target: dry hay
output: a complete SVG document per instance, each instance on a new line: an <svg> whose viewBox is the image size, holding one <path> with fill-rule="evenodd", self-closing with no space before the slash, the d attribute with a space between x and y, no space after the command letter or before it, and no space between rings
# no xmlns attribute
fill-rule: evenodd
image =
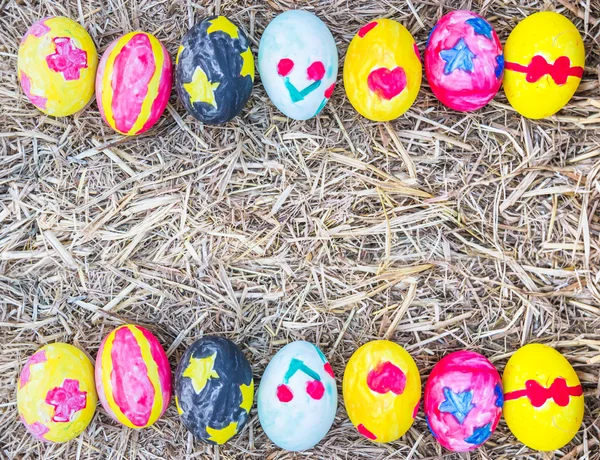
<svg viewBox="0 0 600 460"><path fill-rule="evenodd" d="M11 458L151 459L162 458L451 458L428 433L422 414L401 441L379 447L356 433L340 403L335 423L326 439L306 454L280 452L264 437L254 407L249 426L228 446L217 448L194 441L179 422L174 405L153 428L135 432L117 425L101 409L84 435L66 445L45 445L34 440L19 423L15 401L17 376L26 358L45 342L72 341L94 357L102 337L115 326L129 321L147 326L165 343L174 366L186 346L204 334L219 333L242 345L258 379L272 355L286 342L303 338L318 343L331 360L339 382L350 354L365 341L386 337L401 343L415 356L424 381L431 368L447 351L469 347L489 356L501 370L510 354L523 344L534 341L556 345L574 365L583 384L587 401L583 430L556 458L600 458L599 438L600 338L600 89L600 0L573 2L455 2L323 1L297 2L117 0L61 3L0 0L0 456ZM16 81L16 56L19 39L31 23L45 15L64 14L84 23L102 52L115 37L138 27L156 34L174 55L181 37L199 18L218 12L229 15L248 31L255 53L261 33L273 15L296 6L314 11L331 27L342 55L360 25L381 15L400 20L414 33L421 49L434 22L451 8L475 9L492 22L503 42L521 17L543 9L556 9L572 19L583 34L588 54L584 80L569 106L551 119L530 122L515 114L501 91L490 106L469 116L444 109L425 85L415 106L402 118L387 124L372 123L359 116L346 100L341 83L320 118L304 122L289 121L273 107L259 83L243 116L224 126L209 128L186 117L174 94L167 114L149 134L126 140L103 125L95 102L75 117L57 119L41 115L25 98ZM549 458L520 446L502 421L491 441L467 458Z"/></svg>

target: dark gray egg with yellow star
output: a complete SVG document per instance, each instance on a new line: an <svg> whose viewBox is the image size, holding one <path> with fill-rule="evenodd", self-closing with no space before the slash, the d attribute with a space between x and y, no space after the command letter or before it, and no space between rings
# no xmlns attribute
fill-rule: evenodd
<svg viewBox="0 0 600 460"><path fill-rule="evenodd" d="M254 59L247 36L237 25L225 16L213 16L205 19L191 28L183 39L178 51L176 62L176 87L178 95L188 112L200 121L209 124L219 124L227 122L239 114L245 106L252 92L255 73Z"/></svg>
<svg viewBox="0 0 600 460"><path fill-rule="evenodd" d="M209 444L223 444L240 432L247 422L254 398L254 382L250 364L238 346L228 339L214 336L206 336L192 344L185 352L178 365L175 376L175 399L178 412L186 428L197 438Z"/></svg>

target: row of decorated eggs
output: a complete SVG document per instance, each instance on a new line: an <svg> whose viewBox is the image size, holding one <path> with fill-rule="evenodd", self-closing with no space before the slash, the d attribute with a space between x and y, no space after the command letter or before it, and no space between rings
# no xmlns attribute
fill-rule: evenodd
<svg viewBox="0 0 600 460"><path fill-rule="evenodd" d="M475 449L487 441L496 428L502 413L513 434L526 445L534 449L546 451L562 448L575 436L582 422L584 410L583 390L574 369L560 353L546 345L530 344L519 349L508 361L502 379L490 361L480 354L470 351L459 351L446 355L431 371L424 390L424 409L427 425L436 440L450 451L464 452ZM111 332L103 341L98 352L95 369L85 354L74 346L62 343L46 345L30 357L20 375L17 394L18 411L25 426L37 439L63 443L80 434L92 420L98 398L108 414L117 421L130 428L143 428L154 424L165 411L171 399L172 388L171 371L165 351L151 332L139 326L124 325ZM337 411L338 395L333 370L321 350L310 342L298 341L286 345L272 358L261 379L257 399L259 421L266 435L279 447L292 451L309 449L321 441L331 428ZM174 386L176 408L184 425L199 439L212 444L223 444L240 432L248 421L254 398L254 382L251 367L243 353L233 342L221 337L207 336L192 344L184 353L176 370ZM421 396L421 378L414 360L404 348L390 341L376 340L361 346L347 363L343 379L343 397L348 416L358 432L373 442L384 443L397 440L410 428L419 411Z"/></svg>
<svg viewBox="0 0 600 460"><path fill-rule="evenodd" d="M530 118L542 118L555 114L572 98L583 75L585 51L581 36L575 26L564 16L551 12L536 13L522 20L508 37L504 52L494 29L484 18L470 11L457 10L444 15L432 30L427 41L424 61L426 77L433 92L444 105L456 110L470 112L485 106L495 95L503 82L508 101L519 113ZM154 125L166 109L172 86L172 64L167 50L153 35L143 32L132 32L114 41L103 54L99 64L95 44L83 27L68 18L50 17L36 22L24 36L19 49L18 70L22 88L32 103L45 113L56 116L71 115L87 105L94 93L103 119L119 133L130 135L142 133ZM302 120L318 115L334 92L338 69L338 53L334 38L325 24L314 14L300 10L291 10L278 15L265 29L259 45L258 67L265 90L277 108L291 118ZM252 91L255 73L254 59L247 36L235 23L223 16L212 16L193 26L183 39L176 58L175 83L178 95L188 112L200 121L211 124L224 123L239 114L246 104ZM406 112L416 99L421 85L422 66L419 50L410 32L398 22L388 19L376 19L363 26L350 43L344 64L343 79L348 98L357 111L367 118L376 121L392 120Z"/></svg>

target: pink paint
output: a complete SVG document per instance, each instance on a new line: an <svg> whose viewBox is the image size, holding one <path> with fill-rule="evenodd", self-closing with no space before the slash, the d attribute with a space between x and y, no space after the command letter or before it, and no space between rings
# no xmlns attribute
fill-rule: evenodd
<svg viewBox="0 0 600 460"><path fill-rule="evenodd" d="M388 361L384 362L379 364L376 368L371 370L367 376L367 386L373 391L381 394L385 394L392 392L398 396L404 392L406 385L406 375L401 369Z"/></svg>
<svg viewBox="0 0 600 460"><path fill-rule="evenodd" d="M538 408L543 406L547 401L551 399L560 407L565 407L569 404L571 397L575 397L582 396L583 392L581 385L573 386L568 386L565 378L556 378L548 388L541 385L538 381L528 379L525 383L525 389L506 393L504 396L505 400L513 400L525 397L531 401L532 406Z"/></svg>
<svg viewBox="0 0 600 460"><path fill-rule="evenodd" d="M419 400L416 405L413 411L413 416L412 414L413 419L417 417L420 405L420 400Z"/></svg>
<svg viewBox="0 0 600 460"><path fill-rule="evenodd" d="M324 368L325 372L331 376L331 378L335 379L334 373L332 368L330 364L329 363L325 363Z"/></svg>
<svg viewBox="0 0 600 460"><path fill-rule="evenodd" d="M80 71L88 67L87 62L87 54L84 50L77 48L72 38L68 37L56 37L52 39L56 51L54 54L46 56L46 61L49 68L55 72L63 74L65 80L69 81L78 80L80 77Z"/></svg>
<svg viewBox="0 0 600 460"><path fill-rule="evenodd" d="M385 68L380 68L372 71L368 77L368 85L370 89L380 97L387 100L390 100L399 95L405 88L407 84L406 74L403 68L397 67L392 70Z"/></svg>
<svg viewBox="0 0 600 460"><path fill-rule="evenodd" d="M473 12L459 10L448 13L440 19L431 33L426 46L424 58L425 73L430 87L438 99L446 106L455 110L468 112L477 110L489 103L498 91L502 82L503 67L502 46L493 28L480 16ZM472 54L473 71L454 70L446 74L447 61L442 58L442 53L454 48L461 39ZM484 31L473 26L483 25Z"/></svg>
<svg viewBox="0 0 600 460"><path fill-rule="evenodd" d="M142 133L148 130L156 123L163 113L168 103L173 83L173 71L172 62L169 54L165 47L161 43L161 47L163 51L165 58L163 62L162 72L159 84L158 92L157 96L152 105L150 116L144 125L136 134Z"/></svg>
<svg viewBox="0 0 600 460"><path fill-rule="evenodd" d="M279 61L277 68L278 74L283 77L287 76L290 73L294 66L294 62L290 59L286 58L284 58Z"/></svg>
<svg viewBox="0 0 600 460"><path fill-rule="evenodd" d="M526 73L526 80L530 83L536 82L547 75L551 77L557 85L564 85L567 81L569 76L573 76L582 79L584 68L577 66L572 67L569 57L563 56L557 58L553 65L548 63L544 57L540 55L535 55L528 66L524 66L520 64L510 62L506 62L506 69L517 72Z"/></svg>
<svg viewBox="0 0 600 460"><path fill-rule="evenodd" d="M28 424L24 417L20 414L20 419L28 431L36 438L42 441L47 441L45 436L50 430L48 427L37 421L32 424Z"/></svg>
<svg viewBox="0 0 600 460"><path fill-rule="evenodd" d="M24 366L19 379L19 388L23 388L30 380L31 376L30 374L31 372L30 367L33 365L42 363L47 361L45 350L40 350L35 353L29 358Z"/></svg>
<svg viewBox="0 0 600 460"><path fill-rule="evenodd" d="M307 79L310 81L317 81L322 80L325 74L325 68L323 62L317 61L311 64L307 69Z"/></svg>
<svg viewBox="0 0 600 460"><path fill-rule="evenodd" d="M281 402L285 403L290 402L293 398L293 394L287 385L283 384L280 384L277 388L276 392L278 400Z"/></svg>
<svg viewBox="0 0 600 460"><path fill-rule="evenodd" d="M358 35L360 38L364 38L368 32L369 32L379 24L375 21L369 23L364 26L359 30Z"/></svg>
<svg viewBox="0 0 600 460"><path fill-rule="evenodd" d="M32 25L28 30L21 40L21 44L25 42L25 41L30 35L39 38L43 37L46 33L50 32L51 28L44 23L51 17L45 17Z"/></svg>
<svg viewBox="0 0 600 460"><path fill-rule="evenodd" d="M311 398L315 400L319 400L323 397L325 390L323 383L320 381L312 380L314 381L308 381L306 385L306 389L307 393Z"/></svg>
<svg viewBox="0 0 600 460"><path fill-rule="evenodd" d="M326 89L324 94L327 99L331 98L332 95L334 91L336 84L335 82Z"/></svg>
<svg viewBox="0 0 600 460"><path fill-rule="evenodd" d="M157 366L160 384L162 392L163 406L161 416L167 408L171 398L172 386L172 378L170 366L167 356L163 348L154 335L143 327L137 326L135 327L140 330L148 342L150 347L152 357Z"/></svg>
<svg viewBox="0 0 600 460"><path fill-rule="evenodd" d="M360 424L356 427L359 433L371 440L376 440L377 438L377 436L375 435L366 428L363 424Z"/></svg>
<svg viewBox="0 0 600 460"><path fill-rule="evenodd" d="M421 63L421 58L419 49L416 43L413 44L413 49L417 58L418 58Z"/></svg>
<svg viewBox="0 0 600 460"><path fill-rule="evenodd" d="M79 390L79 381L72 379L65 379L62 385L51 390L46 394L45 402L50 405L54 406L55 410L52 420L54 422L68 422L72 421L75 414L86 407L87 403L87 392Z"/></svg>
<svg viewBox="0 0 600 460"><path fill-rule="evenodd" d="M29 77L22 71L20 71L19 74L21 85L25 94L31 102L33 104L37 107L44 110L46 110L47 98L40 96L34 95L31 91L31 81Z"/></svg>

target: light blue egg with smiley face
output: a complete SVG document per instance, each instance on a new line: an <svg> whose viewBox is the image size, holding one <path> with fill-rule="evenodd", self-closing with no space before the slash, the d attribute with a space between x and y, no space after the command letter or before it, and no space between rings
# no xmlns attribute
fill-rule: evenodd
<svg viewBox="0 0 600 460"><path fill-rule="evenodd" d="M258 55L258 67L262 83L270 99L278 109L290 118L304 120L314 117L319 114L333 93L338 73L338 56L337 49L333 36L325 24L314 14L301 10L291 10L278 15L266 28L261 38Z"/></svg>
<svg viewBox="0 0 600 460"><path fill-rule="evenodd" d="M303 341L296 341L285 346L272 358L263 375L258 390L257 405L260 424L267 435L277 446L290 451L301 451L311 448L322 440L332 426L337 409L337 386L331 366L319 348L311 343Z"/></svg>

